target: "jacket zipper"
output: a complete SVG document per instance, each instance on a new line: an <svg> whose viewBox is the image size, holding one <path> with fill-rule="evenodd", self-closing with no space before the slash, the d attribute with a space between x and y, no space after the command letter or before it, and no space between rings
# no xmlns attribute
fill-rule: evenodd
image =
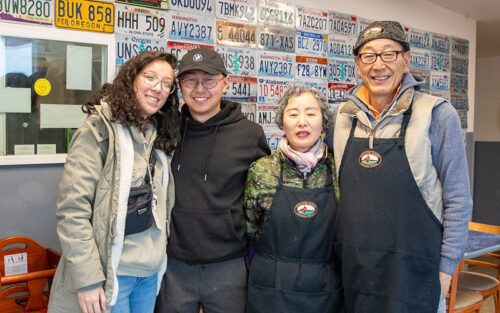
<svg viewBox="0 0 500 313"><path fill-rule="evenodd" d="M303 188L307 188L307 184L308 180L307 173L304 172L303 175Z"/></svg>

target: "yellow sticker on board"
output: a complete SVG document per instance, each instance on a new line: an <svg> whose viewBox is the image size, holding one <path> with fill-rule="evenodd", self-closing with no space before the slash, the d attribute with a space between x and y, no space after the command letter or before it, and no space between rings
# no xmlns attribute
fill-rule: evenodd
<svg viewBox="0 0 500 313"><path fill-rule="evenodd" d="M51 84L48 80L44 78L37 79L34 85L34 89L37 94L41 96L45 96L49 94L51 90Z"/></svg>

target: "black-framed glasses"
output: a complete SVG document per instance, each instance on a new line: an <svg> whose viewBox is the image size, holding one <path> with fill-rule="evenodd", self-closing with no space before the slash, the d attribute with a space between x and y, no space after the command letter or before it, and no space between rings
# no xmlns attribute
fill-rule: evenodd
<svg viewBox="0 0 500 313"><path fill-rule="evenodd" d="M362 64L372 64L376 62L377 57L380 57L382 61L387 63L396 61L397 58L399 54L404 53L402 52L404 51L401 50L397 51L385 51L381 53L362 53L358 54L358 57Z"/></svg>
<svg viewBox="0 0 500 313"><path fill-rule="evenodd" d="M162 81L153 75L152 74L143 72L142 74L143 78L143 82L147 85L154 88L155 87L160 83L162 83L160 85L162 90L171 94L175 91L175 85L173 85L173 82L169 81Z"/></svg>
<svg viewBox="0 0 500 313"><path fill-rule="evenodd" d="M193 88L197 87L200 82L204 88L209 89L215 88L219 81L224 79L225 78L220 78L210 77L200 80L199 80L195 78L185 78L180 80L181 84L185 87L189 88Z"/></svg>

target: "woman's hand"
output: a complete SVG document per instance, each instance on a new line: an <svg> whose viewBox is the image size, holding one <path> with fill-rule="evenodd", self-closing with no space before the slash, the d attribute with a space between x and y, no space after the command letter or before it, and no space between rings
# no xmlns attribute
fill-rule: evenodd
<svg viewBox="0 0 500 313"><path fill-rule="evenodd" d="M79 303L83 313L100 313L106 309L106 300L102 286L97 288L86 291L80 292L77 293Z"/></svg>

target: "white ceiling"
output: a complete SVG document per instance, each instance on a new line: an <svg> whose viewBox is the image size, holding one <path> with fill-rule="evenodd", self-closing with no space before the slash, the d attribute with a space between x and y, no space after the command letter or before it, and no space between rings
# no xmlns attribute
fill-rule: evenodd
<svg viewBox="0 0 500 313"><path fill-rule="evenodd" d="M477 57L500 56L500 0L428 0L431 2L470 18L477 20L477 49L476 51Z"/></svg>

